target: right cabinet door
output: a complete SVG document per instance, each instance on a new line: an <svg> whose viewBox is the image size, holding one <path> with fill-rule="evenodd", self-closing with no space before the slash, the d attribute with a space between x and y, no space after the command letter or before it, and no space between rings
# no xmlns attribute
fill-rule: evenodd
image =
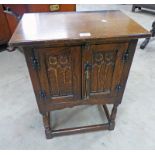
<svg viewBox="0 0 155 155"><path fill-rule="evenodd" d="M82 84L83 86L82 91L82 95L84 99L94 98L98 97L99 98L109 97L116 96L117 94L117 90L119 89L120 85L120 80L121 80L124 63L125 59L126 59L127 55L124 54L127 54L128 43L119 43L115 44L107 44L95 45L87 46L83 49L82 54Z"/></svg>

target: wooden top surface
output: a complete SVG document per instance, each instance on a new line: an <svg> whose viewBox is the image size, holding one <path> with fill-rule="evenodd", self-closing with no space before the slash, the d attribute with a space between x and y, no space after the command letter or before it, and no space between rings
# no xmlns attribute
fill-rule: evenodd
<svg viewBox="0 0 155 155"><path fill-rule="evenodd" d="M54 41L77 40L101 39L127 38L144 38L150 36L150 32L149 32L142 27L133 20L120 11L116 10L114 11L106 11L88 12L84 12L52 13L28 13L23 16L9 43L12 46L17 46L21 45L22 46L32 44L50 42Z"/></svg>

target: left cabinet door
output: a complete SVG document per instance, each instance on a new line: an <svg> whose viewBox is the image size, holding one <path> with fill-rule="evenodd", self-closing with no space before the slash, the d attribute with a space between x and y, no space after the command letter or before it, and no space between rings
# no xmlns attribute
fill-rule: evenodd
<svg viewBox="0 0 155 155"><path fill-rule="evenodd" d="M35 52L37 55L39 63L38 75L40 83L41 90L45 93L46 101L48 103L52 103L56 104L59 103L63 103L74 100L81 99L81 47L79 46L76 46L72 47L63 47L47 48L43 48L35 49Z"/></svg>

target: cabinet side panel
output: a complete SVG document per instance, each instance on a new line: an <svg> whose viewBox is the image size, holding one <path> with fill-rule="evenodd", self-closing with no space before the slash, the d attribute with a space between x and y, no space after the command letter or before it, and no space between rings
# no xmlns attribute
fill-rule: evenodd
<svg viewBox="0 0 155 155"><path fill-rule="evenodd" d="M119 92L119 90L117 90L117 86L121 85L120 84L121 78L123 75L123 70L125 62L124 64L123 59L123 58L127 50L129 44L127 43L123 43L125 44L120 44L119 49L118 47L117 58L115 64L115 69L113 75L114 73L113 77L111 91L112 89L112 94L113 96L117 96Z"/></svg>
<svg viewBox="0 0 155 155"><path fill-rule="evenodd" d="M32 49L30 48L23 48L25 56L25 57L27 64L31 80L33 88L36 98L36 99L40 113L44 112L44 105L43 100L41 103L41 101L38 97L38 96L40 89L40 85L38 76L37 71L36 72L32 66Z"/></svg>
<svg viewBox="0 0 155 155"><path fill-rule="evenodd" d="M131 40L129 43L128 50L129 56L127 62L125 63L123 68L122 77L120 82L122 86L122 88L119 94L119 98L118 103L119 104L121 103L124 92L126 85L127 80L129 75L129 73L133 59L137 43L138 39L133 39L135 40Z"/></svg>

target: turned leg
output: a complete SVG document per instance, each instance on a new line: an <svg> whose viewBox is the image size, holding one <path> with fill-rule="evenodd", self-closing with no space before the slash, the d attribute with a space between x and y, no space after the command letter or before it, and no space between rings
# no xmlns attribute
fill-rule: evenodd
<svg viewBox="0 0 155 155"><path fill-rule="evenodd" d="M48 113L43 114L43 121L45 130L46 138L48 139L52 138L52 132L50 124L50 112L46 112Z"/></svg>
<svg viewBox="0 0 155 155"><path fill-rule="evenodd" d="M115 126L115 121L117 110L117 108L119 104L114 104L113 108L112 109L111 114L110 114L108 109L106 105L103 105L103 108L105 112L108 122L109 126L108 128L109 130L113 130Z"/></svg>
<svg viewBox="0 0 155 155"><path fill-rule="evenodd" d="M103 108L105 112L106 116L108 120L109 122L110 120L110 116L109 111L106 105L103 105Z"/></svg>
<svg viewBox="0 0 155 155"><path fill-rule="evenodd" d="M149 42L149 41L151 37L147 38L146 38L140 46L141 49L144 49ZM155 36L155 20L152 24L152 29L150 30L151 34L152 38L153 37Z"/></svg>
<svg viewBox="0 0 155 155"><path fill-rule="evenodd" d="M115 125L115 121L117 110L118 104L114 104L110 117L109 122L109 130L114 130Z"/></svg>

